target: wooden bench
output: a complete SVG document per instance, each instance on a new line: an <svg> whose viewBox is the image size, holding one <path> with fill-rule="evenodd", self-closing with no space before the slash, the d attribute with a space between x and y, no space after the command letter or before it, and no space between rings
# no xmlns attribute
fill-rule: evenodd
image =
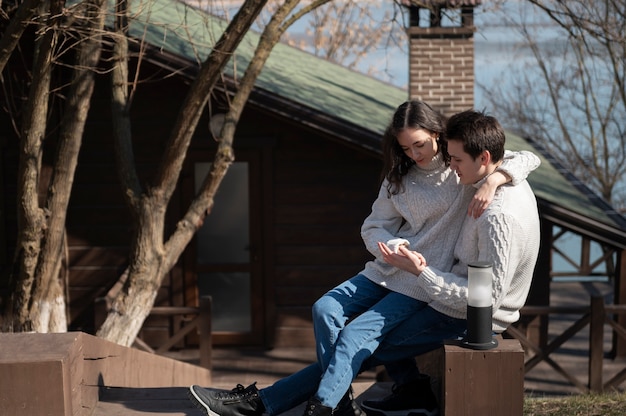
<svg viewBox="0 0 626 416"><path fill-rule="evenodd" d="M497 347L489 350L474 350L463 347L451 342L434 351L416 357L418 369L431 377L433 390L440 404L440 414L444 416L519 416L523 416L524 382L524 351L517 339L504 339L499 335ZM383 371L378 378L382 381L390 379Z"/></svg>

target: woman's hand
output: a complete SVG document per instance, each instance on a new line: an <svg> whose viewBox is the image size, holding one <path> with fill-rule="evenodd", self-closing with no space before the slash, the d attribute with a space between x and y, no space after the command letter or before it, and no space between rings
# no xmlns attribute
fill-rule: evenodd
<svg viewBox="0 0 626 416"><path fill-rule="evenodd" d="M495 193L497 189L497 186L493 186L487 182L484 182L477 190L468 207L468 215L474 218L478 218L485 211L489 205L493 200Z"/></svg>
<svg viewBox="0 0 626 416"><path fill-rule="evenodd" d="M510 176L504 172L497 170L490 174L476 192L468 207L468 215L474 218L478 218L487 208L493 200L498 187L511 181Z"/></svg>
<svg viewBox="0 0 626 416"><path fill-rule="evenodd" d="M427 266L426 260L420 252L412 251L403 246L400 246L397 253L395 253L385 244L379 241L378 246L382 254L384 261L389 264L400 269L407 271L416 275L419 275Z"/></svg>

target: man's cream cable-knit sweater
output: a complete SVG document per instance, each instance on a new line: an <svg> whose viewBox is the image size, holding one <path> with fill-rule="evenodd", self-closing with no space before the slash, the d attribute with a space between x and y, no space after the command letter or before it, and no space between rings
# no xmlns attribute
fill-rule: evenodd
<svg viewBox="0 0 626 416"><path fill-rule="evenodd" d="M537 258L540 241L540 227L536 199L528 183L524 182L516 186L503 186L499 188L492 203L478 220L467 216L464 222L459 239L454 252L456 262L451 271L447 273L429 266L418 277L420 285L432 300L430 306L448 316L466 319L467 301L467 272L468 264L478 260L492 263L494 276L492 296L493 300L493 330L501 333L512 323L520 319L519 310L525 303L530 287Z"/></svg>

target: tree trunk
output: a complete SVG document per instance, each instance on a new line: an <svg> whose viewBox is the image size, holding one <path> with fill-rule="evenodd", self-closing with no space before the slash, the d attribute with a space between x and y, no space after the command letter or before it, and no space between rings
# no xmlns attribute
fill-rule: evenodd
<svg viewBox="0 0 626 416"><path fill-rule="evenodd" d="M93 35L85 39L80 43L78 54L61 126L60 140L45 209L50 213L38 264L37 276L39 283L35 287L30 314L33 321L40 321L41 325L34 328L36 332L47 332L53 329L57 332L67 332L67 319L61 319L60 313L56 313L54 320L49 316L55 307L65 311L63 293L59 273L63 256L63 245L65 230L66 216L85 125L95 82L94 70L99 63L101 50L101 40L99 35L102 31L104 25L103 1L87 2L86 18L89 23L89 33Z"/></svg>
<svg viewBox="0 0 626 416"><path fill-rule="evenodd" d="M36 272L41 246L41 241L46 225L45 215L38 202L38 190L41 167L42 142L45 135L53 51L57 36L53 21L48 23L48 28L36 43L33 77L28 99L25 105L21 136L20 160L18 166L18 227L19 231L13 270L10 281L10 298L7 307L3 330L18 332L32 331L39 325L33 322L30 313L31 295L37 283Z"/></svg>
<svg viewBox="0 0 626 416"><path fill-rule="evenodd" d="M87 19L90 29L87 33L96 33L80 43L74 75L67 97L67 102L60 130L58 150L44 208L40 207L38 191L40 187L42 143L47 126L48 99L54 51L58 36L57 25L53 19L48 28L37 43L37 55L31 90L26 106L24 126L22 135L24 143L20 157L18 196L22 202L19 206L20 232L12 282L11 317L8 321L12 331L63 332L68 329L63 286L60 276L61 265L64 254L65 220L78 156L94 84L94 69L99 62L101 47L100 34L105 23L101 0L95 3L87 3ZM62 2L51 2L51 16L61 16Z"/></svg>
<svg viewBox="0 0 626 416"><path fill-rule="evenodd" d="M143 198L141 202L141 211L139 217L139 229L131 253L131 260L128 276L122 289L117 297L113 301L107 318L97 333L98 336L125 346L131 346L140 330L154 303L162 278L172 266L165 263L164 250L162 244L163 222L166 205L149 198Z"/></svg>

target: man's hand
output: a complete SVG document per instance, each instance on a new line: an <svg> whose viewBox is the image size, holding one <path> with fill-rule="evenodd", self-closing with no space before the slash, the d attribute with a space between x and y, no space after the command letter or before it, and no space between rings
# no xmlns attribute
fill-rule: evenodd
<svg viewBox="0 0 626 416"><path fill-rule="evenodd" d="M427 267L427 263L424 257L419 253L415 251L412 251L403 246L399 246L398 253L395 253L385 244L379 241L378 246L382 254L384 261L389 264L400 269L407 271L416 275L418 275Z"/></svg>

